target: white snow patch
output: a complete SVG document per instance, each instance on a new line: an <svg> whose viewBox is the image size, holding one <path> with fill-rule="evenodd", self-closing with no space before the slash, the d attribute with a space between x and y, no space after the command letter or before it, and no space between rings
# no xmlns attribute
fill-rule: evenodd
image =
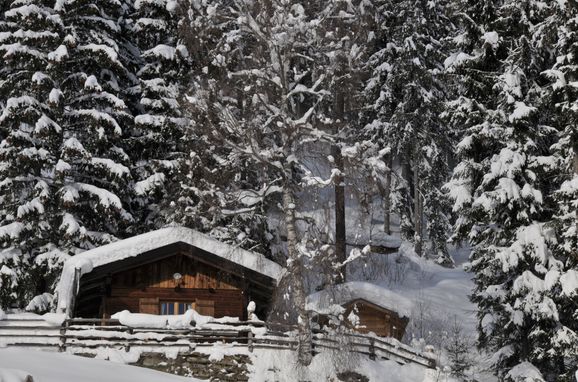
<svg viewBox="0 0 578 382"><path fill-rule="evenodd" d="M61 62L64 58L68 57L68 51L66 46L64 45L60 45L55 51L48 53L48 58L50 61L57 62Z"/></svg>
<svg viewBox="0 0 578 382"><path fill-rule="evenodd" d="M63 96L63 94L61 90L59 89L53 88L50 93L49 96L49 102L56 105L60 103L60 101Z"/></svg>
<svg viewBox="0 0 578 382"><path fill-rule="evenodd" d="M113 314L111 318L119 320L121 324L131 327L138 328L155 328L160 329L164 328L175 329L183 329L201 325L209 322L214 319L209 316L200 315L194 309L190 309L181 315L172 315L168 316L138 313L132 313L127 310Z"/></svg>
<svg viewBox="0 0 578 382"><path fill-rule="evenodd" d="M165 173L155 173L143 180L135 183L134 189L137 195L145 195L149 192L163 185L165 181Z"/></svg>
<svg viewBox="0 0 578 382"><path fill-rule="evenodd" d="M485 43L487 43L491 45L495 48L498 46L499 40L499 36L497 32L493 31L489 32L484 33L483 38Z"/></svg>
<svg viewBox="0 0 578 382"><path fill-rule="evenodd" d="M459 53L454 53L444 60L444 65L445 69L451 72L455 67L458 67L467 62L475 58L475 56L472 56L463 52L457 52Z"/></svg>
<svg viewBox="0 0 578 382"><path fill-rule="evenodd" d="M37 312L48 311L53 303L54 297L51 293L44 293L43 294L35 296L26 307L25 310L28 311Z"/></svg>
<svg viewBox="0 0 578 382"><path fill-rule="evenodd" d="M534 107L527 106L524 102L516 102L514 111L510 114L509 119L511 123L515 122L515 121L523 119L529 116L538 109Z"/></svg>
<svg viewBox="0 0 578 382"><path fill-rule="evenodd" d="M97 79L94 75L90 75L85 81L84 86L85 89L96 91L102 91L102 88L99 84Z"/></svg>
<svg viewBox="0 0 578 382"><path fill-rule="evenodd" d="M25 370L34 377L35 381L48 382L103 382L124 382L128 381L151 382L199 382L200 380L190 377L186 378L148 369L114 363L107 361L58 353L16 349L0 349L0 369L7 368Z"/></svg>
<svg viewBox="0 0 578 382"><path fill-rule="evenodd" d="M564 295L571 296L575 296L578 289L578 271L572 270L568 270L566 273L560 276L560 282L562 287L562 291Z"/></svg>
<svg viewBox="0 0 578 382"><path fill-rule="evenodd" d="M7 237L11 239L15 239L19 237L20 233L24 230L24 224L19 222L14 222L0 227L0 238Z"/></svg>
<svg viewBox="0 0 578 382"><path fill-rule="evenodd" d="M42 316L42 317L47 323L59 326L61 326L67 318L65 314L59 313L47 313Z"/></svg>
<svg viewBox="0 0 578 382"><path fill-rule="evenodd" d="M33 377L29 373L21 370L10 369L6 368L0 368L0 382L33 382Z"/></svg>
<svg viewBox="0 0 578 382"><path fill-rule="evenodd" d="M166 60L171 60L171 61L175 59L176 48L163 44L159 44L153 48L144 52L143 53L143 57L148 57L153 56L162 58Z"/></svg>
<svg viewBox="0 0 578 382"><path fill-rule="evenodd" d="M544 382L544 379L541 373L535 366L528 362L522 362L511 369L506 375L514 382Z"/></svg>

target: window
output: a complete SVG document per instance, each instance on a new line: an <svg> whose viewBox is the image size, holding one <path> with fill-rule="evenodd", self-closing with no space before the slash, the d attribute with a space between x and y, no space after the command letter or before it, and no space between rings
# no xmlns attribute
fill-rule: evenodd
<svg viewBox="0 0 578 382"><path fill-rule="evenodd" d="M187 302L164 301L160 303L160 315L175 315L184 314L188 310L192 308L192 303L188 302Z"/></svg>

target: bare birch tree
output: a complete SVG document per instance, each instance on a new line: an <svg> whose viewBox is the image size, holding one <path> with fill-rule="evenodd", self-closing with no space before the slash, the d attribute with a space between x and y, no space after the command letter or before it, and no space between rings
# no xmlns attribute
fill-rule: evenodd
<svg viewBox="0 0 578 382"><path fill-rule="evenodd" d="M194 108L208 116L206 120L212 132L209 138L212 142L228 147L233 155L245 158L250 165L264 167L266 175L263 179L266 188L282 194L282 209L287 237L287 275L290 279L287 295L297 315L299 339L298 358L301 365L309 365L312 357L310 318L305 306L307 293L304 282L304 256L311 255L302 243L297 225L298 194L306 185L325 182L311 176L301 159L303 146L310 142L323 141L330 145L333 139L330 133L317 127L315 121L321 102L329 94L325 88L326 76L313 70L316 56L317 27L319 20L309 15L303 6L287 1L256 2L239 0L223 11L221 22L232 22L231 26L216 45L212 62L204 71L207 75L197 79L191 100ZM226 74L220 78L208 73L217 71Z"/></svg>

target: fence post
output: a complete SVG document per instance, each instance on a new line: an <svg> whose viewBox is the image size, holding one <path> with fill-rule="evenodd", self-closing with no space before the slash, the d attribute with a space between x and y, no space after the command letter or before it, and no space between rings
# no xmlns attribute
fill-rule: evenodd
<svg viewBox="0 0 578 382"><path fill-rule="evenodd" d="M66 329L68 325L68 320L66 320L62 323L59 333L60 331L60 337L59 352L64 352L66 349Z"/></svg>
<svg viewBox="0 0 578 382"><path fill-rule="evenodd" d="M129 327L127 332L131 335L131 337L126 340L125 348L125 352L129 352L131 347L130 344L130 339L131 339L134 332L132 327Z"/></svg>
<svg viewBox="0 0 578 382"><path fill-rule="evenodd" d="M253 352L253 338L254 336L252 330L249 330L247 334L248 340L248 348L249 352Z"/></svg>
<svg viewBox="0 0 578 382"><path fill-rule="evenodd" d="M375 346L375 340L374 338L370 338L369 353L370 353L369 356L370 360L374 360L376 359Z"/></svg>
<svg viewBox="0 0 578 382"><path fill-rule="evenodd" d="M312 356L314 356L318 353L316 351L316 347L315 338L316 340L315 334L314 336L312 332L311 334L311 352Z"/></svg>

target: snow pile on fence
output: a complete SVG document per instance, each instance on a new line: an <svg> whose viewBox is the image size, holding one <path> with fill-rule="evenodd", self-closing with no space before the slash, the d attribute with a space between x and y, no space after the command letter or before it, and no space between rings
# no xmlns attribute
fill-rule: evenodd
<svg viewBox="0 0 578 382"><path fill-rule="evenodd" d="M202 325L215 320L213 317L201 315L192 309L188 309L184 314L167 316L139 313L132 313L127 310L119 312L111 316L112 319L117 319L123 325L138 328L154 328L183 329Z"/></svg>
<svg viewBox="0 0 578 382"><path fill-rule="evenodd" d="M177 243L182 242L230 261L249 269L267 276L278 281L284 273L283 267L267 259L258 253L252 252L221 242L194 230L182 227L169 227L147 233L99 247L79 254L66 261L63 268L62 274L56 289L58 299L57 312L66 312L75 291L74 281L76 270L80 271L80 276L91 272L94 268L142 254L158 248Z"/></svg>
<svg viewBox="0 0 578 382"><path fill-rule="evenodd" d="M392 291L371 283L363 282L349 282L342 284L336 285L310 295L307 300L307 309L318 313L327 314L332 314L336 311L336 307L358 299L362 299L379 306L396 312L402 317L410 317L413 305L410 300Z"/></svg>

